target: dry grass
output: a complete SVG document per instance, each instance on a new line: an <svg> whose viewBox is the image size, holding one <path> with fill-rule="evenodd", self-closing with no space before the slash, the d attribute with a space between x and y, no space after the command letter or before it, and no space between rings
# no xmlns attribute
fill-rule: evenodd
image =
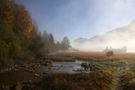
<svg viewBox="0 0 135 90"><path fill-rule="evenodd" d="M19 70L21 71L11 71L3 73L0 74L0 86L5 85L13 85L17 83L18 82L26 81L34 79L34 75L33 74L23 70ZM1 89L0 88L0 90L1 90Z"/></svg>
<svg viewBox="0 0 135 90"><path fill-rule="evenodd" d="M108 71L100 71L98 72L93 72L89 74L57 74L45 76L40 83L41 86L39 87L42 87L42 90L112 90L114 82L113 83L114 79L112 72Z"/></svg>
<svg viewBox="0 0 135 90"><path fill-rule="evenodd" d="M114 55L109 57L107 56L106 55L104 52L63 52L65 53L60 53L55 56L60 57L58 56L63 57L73 57L82 59L91 60L95 60L93 59L98 60L96 59L101 60L118 60L129 61L134 62L135 60L135 53L128 53L114 54Z"/></svg>

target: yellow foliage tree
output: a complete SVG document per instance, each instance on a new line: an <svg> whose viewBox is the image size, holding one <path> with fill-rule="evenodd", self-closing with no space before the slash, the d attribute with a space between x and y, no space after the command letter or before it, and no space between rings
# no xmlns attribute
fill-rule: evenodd
<svg viewBox="0 0 135 90"><path fill-rule="evenodd" d="M9 0L0 0L0 31L5 30L3 31L8 30L12 30L13 28L14 23L13 25L14 18L13 13L13 11L12 2Z"/></svg>
<svg viewBox="0 0 135 90"><path fill-rule="evenodd" d="M19 5L16 6L17 8L16 12L15 10L16 15L15 16L16 19L15 20L16 24L15 31L20 35L24 37L29 38L31 37L32 29L32 20L28 12L24 7L25 6Z"/></svg>

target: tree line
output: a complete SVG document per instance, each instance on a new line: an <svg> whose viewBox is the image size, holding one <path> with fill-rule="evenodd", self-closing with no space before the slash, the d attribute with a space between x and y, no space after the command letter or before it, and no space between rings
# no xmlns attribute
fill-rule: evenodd
<svg viewBox="0 0 135 90"><path fill-rule="evenodd" d="M70 47L70 42L68 38L66 37L65 36L61 42L57 41L58 42L55 41L53 35L52 34L47 32L48 31L44 31L42 35L42 39L46 48L46 53L57 52L55 51L59 51L63 50L61 51L66 50Z"/></svg>
<svg viewBox="0 0 135 90"><path fill-rule="evenodd" d="M23 5L19 5L17 4L12 0L0 0L0 66L6 66L11 65L20 60L26 61L28 60L37 59L40 57L42 57L49 53L58 51L59 50L66 50L70 47L69 43L69 39L66 37L65 36L62 42L56 42L54 39L52 34L48 33L45 30L43 33L39 32L37 25L34 23L33 22L31 17L28 11Z"/></svg>

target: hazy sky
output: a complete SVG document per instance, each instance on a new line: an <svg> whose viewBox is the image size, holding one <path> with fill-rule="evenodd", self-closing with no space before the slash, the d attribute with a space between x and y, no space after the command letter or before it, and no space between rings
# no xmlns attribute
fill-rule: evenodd
<svg viewBox="0 0 135 90"><path fill-rule="evenodd" d="M38 24L39 28L41 31L46 30L51 33L53 33L54 36L56 40L61 40L64 36L68 36L72 40L77 38L80 37L89 38L95 35L102 34L113 29L127 24L134 20L135 20L135 0L16 0L17 2L22 4L26 6L32 16L32 17L37 24Z"/></svg>

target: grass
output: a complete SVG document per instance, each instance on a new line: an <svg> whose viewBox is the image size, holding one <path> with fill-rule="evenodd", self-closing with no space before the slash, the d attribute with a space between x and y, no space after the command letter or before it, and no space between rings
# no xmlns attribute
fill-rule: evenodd
<svg viewBox="0 0 135 90"><path fill-rule="evenodd" d="M34 78L34 75L26 71L22 70L18 71L11 71L3 73L0 74L0 86L3 85L13 85L17 83L17 82L21 82L30 80Z"/></svg>
<svg viewBox="0 0 135 90"><path fill-rule="evenodd" d="M43 78L41 82L39 82L38 87L36 86L35 88L39 88L36 90L113 90L114 80L114 78L112 72L110 70L106 70L104 71L98 71L87 74L86 73L78 74L55 74L47 75L44 77Z"/></svg>
<svg viewBox="0 0 135 90"><path fill-rule="evenodd" d="M26 81L33 78L33 75L30 73L24 71L14 72L8 72L1 74L0 75L0 85L4 84L5 85L10 85L13 83L15 83L20 82L23 88L26 88L22 90L114 90L118 87L122 89L120 90L135 90L135 54L131 53L121 54L115 54L112 56L107 57L105 54L106 53L98 52L68 52L64 53L60 53L52 56L47 57L52 59L61 61L73 59L88 60L94 69L94 66L96 69L89 73L85 73L69 74L45 74L42 78L42 79L37 82L27 83L23 83L21 82ZM128 66L129 70L125 70Z"/></svg>
<svg viewBox="0 0 135 90"><path fill-rule="evenodd" d="M54 58L52 57L57 58L60 60L64 60L65 56L67 59L68 57L71 58L69 57L74 58L85 60L103 60L101 61L105 60L107 61L108 60L119 60L126 61L131 62L129 63L135 62L135 53L124 53L118 54L114 53L114 55L107 57L109 56L105 56L107 55L103 52L66 52L62 53L59 53L50 57Z"/></svg>
<svg viewBox="0 0 135 90"><path fill-rule="evenodd" d="M108 57L108 56L107 57L105 53L102 52L66 52L66 53L59 53L59 54L55 55L56 58L59 57L60 60L64 60L64 59L61 59L61 56L62 58L66 57L66 58L69 58L72 57L72 58L80 59L80 60L87 60L90 61L90 63L92 63L95 67L99 68L99 71L105 71L107 70L112 73L112 76L111 75L110 76L106 76L106 78L104 77L104 78L100 79L101 81L98 81L97 79L92 79L95 78L95 77L98 78L97 76L100 74L97 72L97 70L92 72L91 75L89 74L89 78L81 82L80 82L80 84L74 82L74 80L71 79L71 80L68 78L68 80L70 80L70 81L67 82L67 84L73 83L71 84L70 89L67 89L67 90L111 90L111 89L113 90L118 88L118 90L120 89L120 90L135 90L135 53L121 53L121 54L115 54L113 56L110 56ZM62 82L65 82L63 81L64 79L61 78L64 78L64 76L63 75L60 75L59 76L57 75L57 78L56 81L55 81L55 79L56 77L54 76L55 78L53 78L51 77L52 79L51 80L55 81L55 82L58 82L56 86L58 86L59 87L59 89L58 88L57 89L51 89L51 90L59 90L60 89L60 90L64 90L64 89L60 89L61 87L64 87L60 85L63 85L63 83L59 83L59 79L60 79L60 81L62 80ZM112 83L110 84L109 82L107 86L104 86L104 88L99 89L98 86L101 87L100 85L98 85L97 83L100 83L102 85L102 83L100 83L102 81L104 83L106 80L110 80L109 78L111 78L111 77L113 78L113 80L111 79L114 84L112 84ZM70 78L77 78L77 77L75 77L71 75ZM84 87L82 86L83 84L82 83L85 83L86 86L85 86ZM93 73L95 73L95 76L91 77L91 75L93 75ZM78 75L83 78L83 76L82 75ZM90 83L91 82L91 84L89 85L88 82ZM91 86L90 85L93 85L93 87ZM89 80L92 80L89 82ZM90 87L87 87L87 86L90 86ZM109 87L106 89L106 87ZM66 79L67 77L65 77ZM80 78L78 78L80 80ZM52 84L53 82L51 82ZM77 86L79 86L78 88ZM115 87L113 88L113 86ZM129 70L126 70L129 69Z"/></svg>
<svg viewBox="0 0 135 90"><path fill-rule="evenodd" d="M121 74L120 79L120 86L122 90L135 90L135 72L130 70L131 71L126 71Z"/></svg>

